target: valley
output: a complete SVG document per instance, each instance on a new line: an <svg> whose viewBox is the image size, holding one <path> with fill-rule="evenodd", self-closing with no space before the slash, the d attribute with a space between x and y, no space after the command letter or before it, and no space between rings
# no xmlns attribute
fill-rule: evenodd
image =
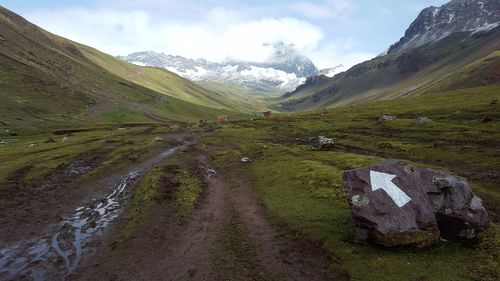
<svg viewBox="0 0 500 281"><path fill-rule="evenodd" d="M500 172L500 6L496 1L454 0L440 7L425 8L400 40L390 47L387 53L345 69L344 65L321 70L294 45L279 41L263 44L273 51L265 62L232 59L216 62L149 51L139 52L120 58L48 32L0 5L0 208L0 280L229 280L448 281L495 281L500 277ZM465 179L488 213L489 225L475 232L472 240L439 238L432 246L413 243L391 247L357 240L359 223L354 214L344 173L393 159ZM321 136L332 141L328 149L314 149L311 138ZM376 215L391 216L380 207Z"/></svg>

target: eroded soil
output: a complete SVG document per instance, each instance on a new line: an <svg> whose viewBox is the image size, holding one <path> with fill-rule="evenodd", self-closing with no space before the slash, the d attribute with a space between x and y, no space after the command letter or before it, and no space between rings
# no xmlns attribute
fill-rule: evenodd
<svg viewBox="0 0 500 281"><path fill-rule="evenodd" d="M130 239L123 241L111 235L101 248L101 252L73 275L74 279L85 280L326 280L330 260L326 254L314 246L308 247L306 242L296 243L286 237L286 231L275 226L268 220L252 189L251 182L243 175L236 178L222 171L215 171L210 162L209 153L197 149L187 155L190 169L195 171L203 184L204 190L195 210L190 217L178 219L169 207L170 196L155 205L139 231ZM161 190L174 191L178 184L169 173L175 173L175 169L164 170L164 180L160 184ZM128 222L122 220L115 229L115 233ZM234 165L245 165L235 160Z"/></svg>

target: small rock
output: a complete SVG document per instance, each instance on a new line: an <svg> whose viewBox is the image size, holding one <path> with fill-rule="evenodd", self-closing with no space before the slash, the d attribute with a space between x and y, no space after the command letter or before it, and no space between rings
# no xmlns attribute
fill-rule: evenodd
<svg viewBox="0 0 500 281"><path fill-rule="evenodd" d="M156 142L163 142L164 140L164 138L162 137L156 136L158 137L155 137L153 141Z"/></svg>
<svg viewBox="0 0 500 281"><path fill-rule="evenodd" d="M396 120L397 118L394 116L386 115L382 115L384 116L379 117L378 121L380 122L384 122Z"/></svg>
<svg viewBox="0 0 500 281"><path fill-rule="evenodd" d="M310 138L309 142L310 144L310 148L313 150L319 151L320 150L330 150L333 148L334 144L334 143L333 139L325 137L326 136L316 136L318 137L314 137Z"/></svg>
<svg viewBox="0 0 500 281"><path fill-rule="evenodd" d="M252 162L252 159L248 157L243 157L242 159L241 157L241 162L248 163Z"/></svg>
<svg viewBox="0 0 500 281"><path fill-rule="evenodd" d="M135 162L139 159L139 156L135 154L131 155L129 155L128 158L130 161Z"/></svg>
<svg viewBox="0 0 500 281"><path fill-rule="evenodd" d="M417 125L422 125L428 123L430 123L432 120L427 117L417 117L415 122L416 122Z"/></svg>
<svg viewBox="0 0 500 281"><path fill-rule="evenodd" d="M116 130L121 131L127 130L127 128L121 127Z"/></svg>
<svg viewBox="0 0 500 281"><path fill-rule="evenodd" d="M0 144L8 144L8 141L4 140L0 140Z"/></svg>
<svg viewBox="0 0 500 281"><path fill-rule="evenodd" d="M68 137L64 137L62 140L62 142L68 142L69 140L69 138Z"/></svg>
<svg viewBox="0 0 500 281"><path fill-rule="evenodd" d="M28 147L35 147L37 145L33 143L32 143L28 145L30 146Z"/></svg>
<svg viewBox="0 0 500 281"><path fill-rule="evenodd" d="M43 142L45 143L55 143L56 142L53 138L49 137L50 138L46 138L48 139Z"/></svg>
<svg viewBox="0 0 500 281"><path fill-rule="evenodd" d="M493 118L492 118L488 116L484 116L482 120L480 121L484 123L485 123L493 121Z"/></svg>

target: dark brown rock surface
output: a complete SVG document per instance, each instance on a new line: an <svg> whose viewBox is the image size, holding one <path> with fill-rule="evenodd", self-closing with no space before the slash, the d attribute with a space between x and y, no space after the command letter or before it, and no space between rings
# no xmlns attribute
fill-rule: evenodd
<svg viewBox="0 0 500 281"><path fill-rule="evenodd" d="M473 193L469 185L464 179L434 171L430 169L412 167L399 160L391 160L373 166L344 172L343 178L348 201L356 224L356 241L370 241L387 246L410 245L425 246L437 243L441 238L450 239L462 238L467 240L475 238L476 232L488 226L489 218L480 198Z"/></svg>

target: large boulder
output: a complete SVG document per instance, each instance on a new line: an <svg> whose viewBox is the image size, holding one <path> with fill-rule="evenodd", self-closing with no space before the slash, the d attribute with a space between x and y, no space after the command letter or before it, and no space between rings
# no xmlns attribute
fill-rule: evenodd
<svg viewBox="0 0 500 281"><path fill-rule="evenodd" d="M310 148L313 150L319 151L320 150L329 150L333 148L334 144L334 143L333 139L325 137L326 136L316 136L318 137L314 137L310 138Z"/></svg>
<svg viewBox="0 0 500 281"><path fill-rule="evenodd" d="M458 177L437 172L427 168L418 168L410 166L399 160L392 160L372 166L344 172L343 179L347 197L356 226L355 238L359 241L369 241L386 246L412 245L425 246L434 244L443 239L459 239L470 240L476 237L477 232L488 226L489 222L488 214L482 203L481 199L474 194L466 180Z"/></svg>

